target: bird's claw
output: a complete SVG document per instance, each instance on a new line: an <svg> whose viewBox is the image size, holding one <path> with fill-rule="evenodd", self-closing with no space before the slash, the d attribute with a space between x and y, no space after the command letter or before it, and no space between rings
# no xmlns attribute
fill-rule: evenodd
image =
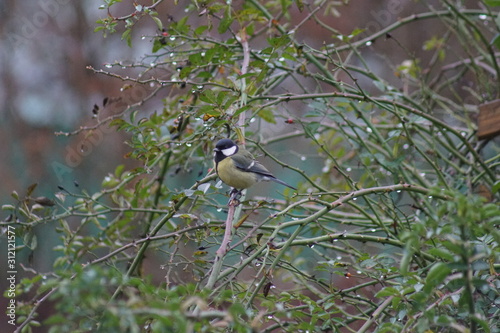
<svg viewBox="0 0 500 333"><path fill-rule="evenodd" d="M232 205L237 206L241 203L240 202L239 200L242 195L241 191L234 188L233 188L230 193L230 197L228 203L228 205Z"/></svg>

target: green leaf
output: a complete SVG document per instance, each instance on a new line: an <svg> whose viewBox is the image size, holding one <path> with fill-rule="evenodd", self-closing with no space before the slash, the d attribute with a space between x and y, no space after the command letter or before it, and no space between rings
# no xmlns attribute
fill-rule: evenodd
<svg viewBox="0 0 500 333"><path fill-rule="evenodd" d="M491 190L492 192L492 194L496 194L500 189L500 180L498 181L496 181L493 185Z"/></svg>
<svg viewBox="0 0 500 333"><path fill-rule="evenodd" d="M26 246L30 249L32 250L36 249L37 245L37 237L31 228L23 237L23 241Z"/></svg>
<svg viewBox="0 0 500 333"><path fill-rule="evenodd" d="M204 102L210 104L215 104L216 102L216 97L213 91L209 89L206 89L208 90L204 90L199 96L199 99Z"/></svg>
<svg viewBox="0 0 500 333"><path fill-rule="evenodd" d="M439 248L433 248L428 251L429 255L430 254L445 260L452 261L453 261L454 257L453 254L445 249Z"/></svg>
<svg viewBox="0 0 500 333"><path fill-rule="evenodd" d="M159 30L161 31L163 29L163 25L161 20L157 17L155 16L150 16L156 24Z"/></svg>
<svg viewBox="0 0 500 333"><path fill-rule="evenodd" d="M500 6L500 0L485 0L486 5L491 6Z"/></svg>
<svg viewBox="0 0 500 333"><path fill-rule="evenodd" d="M124 31L121 37L121 39L126 41L128 46L131 47L132 47L131 36L131 31L133 31L129 28Z"/></svg>
<svg viewBox="0 0 500 333"><path fill-rule="evenodd" d="M444 281L445 278L451 273L451 269L446 263L438 262L432 266L427 275L425 282L424 291L430 294L433 289Z"/></svg>
<svg viewBox="0 0 500 333"><path fill-rule="evenodd" d="M399 290L393 287L385 287L376 294L375 297L380 297L378 298L384 297L400 295Z"/></svg>
<svg viewBox="0 0 500 333"><path fill-rule="evenodd" d="M269 123L276 124L276 121L273 112L269 109L262 109L262 110L258 112L258 116L262 118L264 120Z"/></svg>
<svg viewBox="0 0 500 333"><path fill-rule="evenodd" d="M164 47L164 43L161 38L156 38L153 43L152 50L153 53L155 53Z"/></svg>
<svg viewBox="0 0 500 333"><path fill-rule="evenodd" d="M202 64L203 63L203 59L202 58L201 53L193 53L195 54L191 54L188 58L190 63L194 66L198 66Z"/></svg>
<svg viewBox="0 0 500 333"><path fill-rule="evenodd" d="M233 117L235 117L242 113L251 108L251 106L250 105L246 105L238 109L234 112Z"/></svg>
<svg viewBox="0 0 500 333"><path fill-rule="evenodd" d="M17 208L13 205L9 204L4 204L6 205L2 205L1 209L4 210L8 210L13 211Z"/></svg>
<svg viewBox="0 0 500 333"><path fill-rule="evenodd" d="M19 196L17 192L17 190L16 192L15 190L11 192L11 195L14 199L19 200Z"/></svg>
<svg viewBox="0 0 500 333"><path fill-rule="evenodd" d="M480 317L479 313L476 312L470 317L472 321L473 321L480 325L482 329L485 333L489 333L491 332L489 323L483 318Z"/></svg>
<svg viewBox="0 0 500 333"><path fill-rule="evenodd" d="M494 46L498 49L500 49L500 33L499 33L495 35L489 44Z"/></svg>
<svg viewBox="0 0 500 333"><path fill-rule="evenodd" d="M400 268L401 274L407 274L409 270L408 269L410 265L411 260L413 256L414 252L412 249L412 246L407 246L404 250L402 260L401 258Z"/></svg>
<svg viewBox="0 0 500 333"><path fill-rule="evenodd" d="M302 12L304 8L304 5L302 0L295 0L297 7L300 13L301 12Z"/></svg>
<svg viewBox="0 0 500 333"><path fill-rule="evenodd" d="M305 123L304 129L307 136L312 139L315 140L315 134L319 132L317 131L320 126L320 123L316 122Z"/></svg>
<svg viewBox="0 0 500 333"><path fill-rule="evenodd" d="M179 77L180 79L184 79L188 77L189 73L190 75L194 67L188 66L184 66L179 73Z"/></svg>
<svg viewBox="0 0 500 333"><path fill-rule="evenodd" d="M446 247L447 249L456 254L461 255L463 254L464 249L462 245L461 245L447 240L442 242L442 245Z"/></svg>
<svg viewBox="0 0 500 333"><path fill-rule="evenodd" d="M208 26L207 25L204 25L200 26L194 30L194 34L199 36L200 35L204 33L208 28Z"/></svg>
<svg viewBox="0 0 500 333"><path fill-rule="evenodd" d="M221 34L226 32L233 21L233 19L231 15L231 6L226 6L226 9L223 17L219 24L218 31Z"/></svg>

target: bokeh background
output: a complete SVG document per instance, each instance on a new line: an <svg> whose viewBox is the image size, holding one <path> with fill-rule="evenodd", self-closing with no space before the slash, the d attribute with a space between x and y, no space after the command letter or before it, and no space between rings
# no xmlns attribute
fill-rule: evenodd
<svg viewBox="0 0 500 333"><path fill-rule="evenodd" d="M120 37L120 32L103 38L101 32L95 32L96 20L107 15L106 10L99 10L100 1L49 0L28 1L1 0L0 5L0 46L0 149L2 160L0 167L0 201L9 202L11 191L16 190L21 194L31 183L38 183L37 194L49 196L57 190L57 186L72 187L74 181L89 191L97 189L102 179L117 163L128 151L121 134L110 132L90 143L81 137L55 136L55 132L75 130L92 122L92 110L95 104L100 105L105 97L115 97L129 93L120 91L125 84L121 81L97 74L86 68L106 69L105 65L119 62L128 63L140 60L152 50L149 36L157 34L155 23L144 20L134 32L132 49ZM335 7L339 14L324 17L325 21L345 35L357 28L365 28L367 33L376 31L395 22L399 19L428 8L421 3L409 0L354 0ZM422 43L435 35L439 28L439 21L422 27L419 21L398 31L393 38L404 42L405 51L394 42L379 43L372 45L372 50L383 47L385 56L394 64L404 60L408 52L422 53ZM309 28L299 30L302 34L298 39L314 47L334 43L336 37L312 22L308 22ZM395 71L379 54L366 48L364 56L375 73ZM157 9L160 13L174 17L184 10L182 4L175 6L173 1L166 1ZM114 17L132 12L132 1L124 1L121 5L124 13L114 12ZM393 78L395 86L400 85L400 80L395 75L383 75L389 79ZM297 23L306 15L294 9ZM368 90L371 82L361 82Z"/></svg>

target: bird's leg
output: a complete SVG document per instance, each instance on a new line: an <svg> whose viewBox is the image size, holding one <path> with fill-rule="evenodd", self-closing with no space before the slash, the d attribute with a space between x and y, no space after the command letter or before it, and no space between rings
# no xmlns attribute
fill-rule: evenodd
<svg viewBox="0 0 500 333"><path fill-rule="evenodd" d="M241 190L239 190L235 188L233 188L230 193L230 198L228 204L229 205L234 204L234 206L238 206L240 203L239 199L242 195Z"/></svg>

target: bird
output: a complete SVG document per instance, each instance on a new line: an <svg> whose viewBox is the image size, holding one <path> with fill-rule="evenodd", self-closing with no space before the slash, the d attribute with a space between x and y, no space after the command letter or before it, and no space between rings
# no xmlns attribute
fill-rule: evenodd
<svg viewBox="0 0 500 333"><path fill-rule="evenodd" d="M225 138L218 141L214 149L214 160L216 173L225 184L233 188L231 192L231 196L241 194L241 191L248 188L261 181L272 181L296 190L296 188L275 177L269 170L256 160L250 152L239 146L230 139Z"/></svg>

